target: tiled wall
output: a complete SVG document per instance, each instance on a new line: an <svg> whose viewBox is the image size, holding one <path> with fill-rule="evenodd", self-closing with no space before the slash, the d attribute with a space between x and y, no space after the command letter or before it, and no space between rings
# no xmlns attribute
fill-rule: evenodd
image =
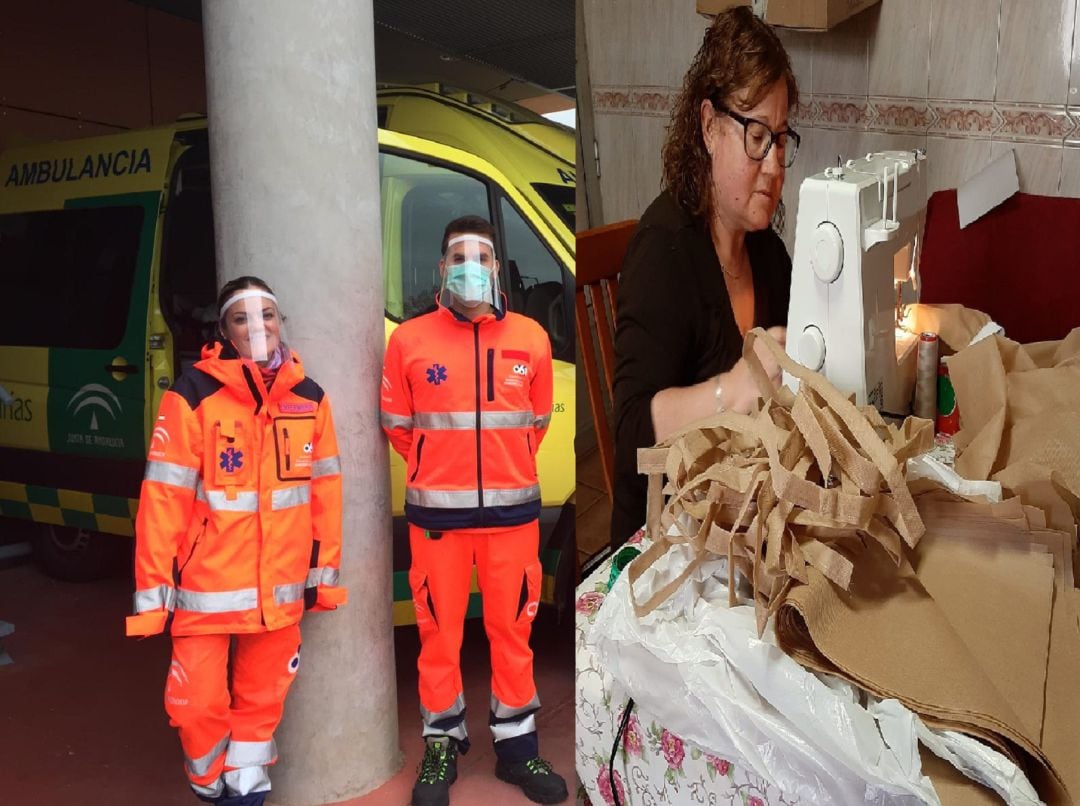
<svg viewBox="0 0 1080 806"><path fill-rule="evenodd" d="M826 33L781 32L800 83L801 102L793 123L803 136L803 147L785 182L785 198L791 223L801 180L836 160L887 148L926 148L931 190L957 186L1006 150L1015 150L1022 191L1046 195L1080 196L1080 44L1076 37L1078 0L883 0L877 5ZM611 221L638 216L660 187L660 150L670 109L683 75L698 46L707 21L694 13L694 0L584 0L605 219ZM792 224L785 235L791 248Z"/></svg>

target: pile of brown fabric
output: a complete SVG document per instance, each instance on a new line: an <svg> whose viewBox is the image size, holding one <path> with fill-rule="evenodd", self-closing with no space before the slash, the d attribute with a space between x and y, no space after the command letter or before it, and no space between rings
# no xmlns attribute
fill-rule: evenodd
<svg viewBox="0 0 1080 806"><path fill-rule="evenodd" d="M996 505L960 498L924 482L906 483L904 461L930 447L931 424L911 418L900 428L885 424L872 409L857 407L821 378L790 362L776 344L770 346L784 369L801 379L799 394L774 392L753 416L722 414L694 425L639 456L639 469L650 475L649 530L655 544L630 567L631 583L673 543L690 543L699 559L681 576L635 607L641 616L661 602L704 560L721 554L753 584L760 631L772 612L779 646L805 666L840 676L881 697L895 697L932 725L962 731L983 740L1020 763L1045 801L1064 804L1080 798L1080 702L1073 692L1080 678L1080 593L1074 588L1075 520L1069 504L1080 499L1080 451L1061 450L1080 430L1062 434L1062 410L1080 421L1080 401L1053 391L1058 383L1043 376L1014 377L1017 367L1028 373L1054 367L1080 372L1069 340L1053 347L1012 348L996 336L957 353L950 364L962 417L958 470L968 478L998 478L1019 495ZM928 758L927 768L945 803L985 803L986 791L962 784L954 769ZM1003 395L994 405L981 406L995 377L985 366L1000 358ZM754 330L743 350L764 391L769 386L754 357L753 340L768 337Z"/></svg>

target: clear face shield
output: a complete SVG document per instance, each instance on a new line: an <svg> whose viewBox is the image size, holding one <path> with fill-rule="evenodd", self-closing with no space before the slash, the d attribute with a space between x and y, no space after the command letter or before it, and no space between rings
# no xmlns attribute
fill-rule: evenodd
<svg viewBox="0 0 1080 806"><path fill-rule="evenodd" d="M482 235L466 234L455 236L449 240L442 259L443 268L439 302L444 306L453 307L455 303L467 309L474 309L486 303L499 310L502 306L498 275L498 266L492 241Z"/></svg>
<svg viewBox="0 0 1080 806"><path fill-rule="evenodd" d="M289 358L289 353L286 344L283 319L279 311L277 301L273 294L258 288L247 288L236 291L225 303L220 312L220 328L225 338L230 341L242 357L275 368Z"/></svg>

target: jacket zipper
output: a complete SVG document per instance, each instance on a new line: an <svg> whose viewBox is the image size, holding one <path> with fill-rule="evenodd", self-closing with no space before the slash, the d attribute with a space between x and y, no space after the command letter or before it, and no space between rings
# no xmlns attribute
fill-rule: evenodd
<svg viewBox="0 0 1080 806"><path fill-rule="evenodd" d="M494 349L490 348L487 351L487 400L490 402L494 401L494 383L493 379L494 371Z"/></svg>
<svg viewBox="0 0 1080 806"><path fill-rule="evenodd" d="M254 413L258 417L263 405L263 398L248 366L246 364L242 366L243 375L256 403Z"/></svg>
<svg viewBox="0 0 1080 806"><path fill-rule="evenodd" d="M532 455L533 451L531 443L531 434L528 432L526 432L527 441L528 449L530 456Z"/></svg>
<svg viewBox="0 0 1080 806"><path fill-rule="evenodd" d="M416 459L416 463L414 471L409 480L411 482L415 481L419 471L421 462L422 450L426 435L425 434L421 434L417 443Z"/></svg>
<svg viewBox="0 0 1080 806"><path fill-rule="evenodd" d="M480 354L479 323L474 323L474 346L476 414L475 423L477 466L477 483L478 501L480 512L480 525L486 525L484 514L482 475L481 422L481 377Z"/></svg>
<svg viewBox="0 0 1080 806"><path fill-rule="evenodd" d="M260 499L256 514L259 536L257 552L257 574L256 578L257 602L261 625L266 626L265 615L262 599L262 571L263 533L262 508ZM268 427L272 429L272 420L267 407L266 416L259 419L258 415L262 404L262 399L252 381L252 390L258 402L255 413L257 426L255 430L257 434L258 444L255 449L255 456L262 456ZM262 462L256 460L254 470L256 495L261 499L262 490L261 477ZM251 381L247 366L244 366L244 371Z"/></svg>
<svg viewBox="0 0 1080 806"><path fill-rule="evenodd" d="M285 470L290 471L290 447L288 429L284 425L282 429L283 433L283 437L285 458Z"/></svg>

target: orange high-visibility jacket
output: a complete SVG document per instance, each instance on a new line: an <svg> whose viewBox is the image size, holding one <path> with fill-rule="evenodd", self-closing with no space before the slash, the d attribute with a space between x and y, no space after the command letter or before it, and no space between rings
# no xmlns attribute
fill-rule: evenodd
<svg viewBox="0 0 1080 806"><path fill-rule="evenodd" d="M381 393L382 424L394 449L407 460L405 512L408 521L422 528L437 531L467 528L502 528L526 523L539 517L541 496L534 457L550 421L552 402L551 342L540 324L522 315L497 311L470 321L441 305L436 311L402 323L392 334L387 347Z"/></svg>
<svg viewBox="0 0 1080 806"><path fill-rule="evenodd" d="M341 486L340 463L328 398L315 382L306 376L296 355L282 366L268 392L257 369L239 359L233 349L216 343L163 397L152 437L136 522L135 615L127 618L128 635L148 635L164 631L170 618L172 635L273 630L299 621L305 608L332 609L346 601L346 590L338 585L341 543Z"/></svg>

